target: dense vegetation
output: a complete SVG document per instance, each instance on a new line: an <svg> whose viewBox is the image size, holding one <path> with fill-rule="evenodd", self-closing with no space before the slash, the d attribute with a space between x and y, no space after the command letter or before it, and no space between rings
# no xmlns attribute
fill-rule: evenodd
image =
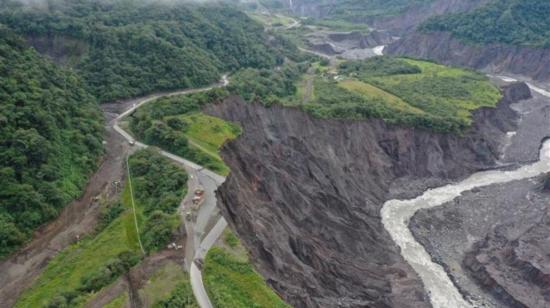
<svg viewBox="0 0 550 308"><path fill-rule="evenodd" d="M245 249L234 235L230 231L226 230L223 243L211 248L207 255L204 263L203 276L204 282L211 301L214 306L219 308L246 307L284 308L288 307L272 289L268 286L260 275L255 271L250 263Z"/></svg>
<svg viewBox="0 0 550 308"><path fill-rule="evenodd" d="M302 107L314 114L321 117L352 118L382 118L391 123L402 124L424 128L440 132L461 132L471 124L471 111L481 107L494 107L501 96L499 90L490 83L485 76L471 71L455 68L451 68L423 61L385 57L377 57L366 60L341 63L338 78L317 78L314 85L316 93L313 101L306 103Z"/></svg>
<svg viewBox="0 0 550 308"><path fill-rule="evenodd" d="M78 307L83 305L97 292L113 282L141 260L143 256L140 252L139 235L148 253L164 246L171 238L175 229L179 226L180 220L175 212L186 190L187 173L151 148L132 155L129 160L137 215L141 234L138 235L135 225L129 185L126 185L122 195L121 201L103 205L102 212L96 233L85 238L63 250L51 260L30 289L26 290L18 300L16 307Z"/></svg>
<svg viewBox="0 0 550 308"><path fill-rule="evenodd" d="M550 20L548 16L550 12L550 2L545 0L494 0L487 5L471 12L437 16L430 19L421 26L422 31L449 31L456 37L472 42L485 44L492 43L499 43L550 48Z"/></svg>
<svg viewBox="0 0 550 308"><path fill-rule="evenodd" d="M396 15L405 11L413 7L417 7L426 4L430 3L434 0L340 0L336 1L332 0L294 0L294 7L299 7L302 3L308 5L317 5L322 18L360 22L368 21L374 17ZM265 6L276 10L282 8L281 2L289 3L288 1L276 0L262 0L261 3Z"/></svg>
<svg viewBox="0 0 550 308"><path fill-rule="evenodd" d="M133 134L148 144L156 145L221 174L226 175L229 171L218 155L218 150L226 140L235 138L240 133L240 129L235 125L199 113L200 107L208 103L216 102L229 94L225 89L215 89L207 92L162 98L141 108L130 116L130 128Z"/></svg>
<svg viewBox="0 0 550 308"><path fill-rule="evenodd" d="M68 247L55 256L48 264L44 270L36 279L32 286L24 292L18 300L15 307L80 307L98 290L114 281L125 272L141 258L131 205L129 188L127 185L123 191L121 203L104 204L102 210L105 214L112 208L122 207L122 211L116 216L101 216L108 221L101 222L96 234L91 235Z"/></svg>
<svg viewBox="0 0 550 308"><path fill-rule="evenodd" d="M260 101L265 104L271 104L292 96L296 91L296 81L307 68L307 64L288 63L276 69L255 69L251 68L239 70L230 77L230 84L225 88L218 88L206 92L170 97L165 97L142 107L130 116L129 128L136 137L148 144L159 146L166 150L183 157L223 175L227 175L230 171L219 156L219 149L226 141L236 138L240 133L240 129L237 125L200 113L200 108L207 104L217 102L230 94L240 95L247 101Z"/></svg>
<svg viewBox="0 0 550 308"><path fill-rule="evenodd" d="M226 89L232 94L239 95L248 101L253 101L261 99L264 104L269 104L278 101L282 98L292 95L297 91L295 83L306 70L309 65L303 64L287 64L277 70L255 69L248 69L239 71L231 76L231 82Z"/></svg>
<svg viewBox="0 0 550 308"><path fill-rule="evenodd" d="M51 218L55 217L64 205L79 195L90 173L97 166L98 156L102 153L101 136L103 131L101 114L94 99L84 88L78 77L67 71L60 69L37 54L34 50L24 47L23 43L8 30L0 25L0 236L0 257L4 256L12 251L28 239L34 229Z"/></svg>
<svg viewBox="0 0 550 308"><path fill-rule="evenodd" d="M139 214L143 217L140 228L142 244L147 252L154 251L164 247L172 237L181 221L177 213L177 209L181 201L187 192L187 173L182 168L160 154L157 150L151 149L146 149L138 152L131 156L129 160L130 172L132 179L132 185L136 203L140 205L138 209Z"/></svg>
<svg viewBox="0 0 550 308"><path fill-rule="evenodd" d="M228 89L231 93L238 94L249 100L257 100L267 105L278 103L289 106L297 106L317 117L351 119L381 118L390 123L423 128L439 132L452 132L459 133L471 125L471 111L481 107L494 107L501 96L499 90L489 82L485 76L468 70L448 67L425 61L387 57L383 56L360 61L350 61L341 63L338 68L324 66L315 62L309 70L307 65L284 66L278 71L247 70L235 74ZM312 89L307 90L307 79L313 79ZM310 96L306 101L304 93L310 91Z"/></svg>
<svg viewBox="0 0 550 308"><path fill-rule="evenodd" d="M195 299L192 291L190 281L178 283L173 291L170 295L170 297L155 304L154 308L179 308L183 307L188 308L198 308L199 306Z"/></svg>
<svg viewBox="0 0 550 308"><path fill-rule="evenodd" d="M171 2L102 0L98 1L76 0L53 0L34 5L24 5L17 1L6 1L0 10L0 22L5 24L28 37L42 37L50 40L61 38L57 42L76 40L83 44L81 56L75 62L76 71L82 75L90 91L102 101L135 96L154 91L201 86L217 81L222 72L234 70L241 67L271 67L281 62L288 46L284 41L274 39L268 40L262 26L241 12L228 6L213 5L203 6L175 1ZM269 44L283 47L277 51Z"/></svg>
<svg viewBox="0 0 550 308"><path fill-rule="evenodd" d="M146 307L161 308L199 308L192 291L188 273L184 271L183 264L178 264L172 261L168 261L154 272L148 279L146 284L142 286L138 293L142 303L147 303Z"/></svg>

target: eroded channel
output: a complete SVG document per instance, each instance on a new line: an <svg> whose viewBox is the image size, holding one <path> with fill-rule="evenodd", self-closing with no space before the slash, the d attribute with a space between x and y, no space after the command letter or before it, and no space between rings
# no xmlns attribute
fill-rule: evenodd
<svg viewBox="0 0 550 308"><path fill-rule="evenodd" d="M430 256L421 244L416 241L408 226L410 219L418 210L436 207L451 201L459 196L464 192L477 188L495 184L500 184L517 180L532 178L550 171L550 140L548 139L543 142L540 152L538 162L510 171L500 171L496 170L480 172L474 174L460 182L428 190L418 197L410 200L390 200L385 203L381 211L382 221L386 229L401 249L401 254L420 276L429 295L432 305L437 308L461 307L471 307L475 305L466 301L452 282L442 266L432 261ZM550 93L543 91L530 85L531 89L550 98Z"/></svg>

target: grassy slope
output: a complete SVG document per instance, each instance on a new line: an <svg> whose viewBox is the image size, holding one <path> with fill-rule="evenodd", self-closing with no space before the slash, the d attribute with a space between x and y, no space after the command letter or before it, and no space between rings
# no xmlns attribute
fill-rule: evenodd
<svg viewBox="0 0 550 308"><path fill-rule="evenodd" d="M104 229L94 236L86 238L64 250L51 260L45 270L38 278L32 287L23 293L15 307L41 307L45 305L54 297L63 292L76 290L80 286L82 278L97 270L106 264L120 253L128 250L139 255L140 250L132 206L129 186L126 185L121 196L121 200L125 210ZM132 176L138 226L142 232L145 224L145 206L135 194L138 187L138 183L143 178ZM93 294L87 294L79 304L83 305ZM146 288L145 292L151 297L152 293ZM175 270L170 270L170 274L177 274ZM173 280L182 280L180 275ZM152 291L159 290L160 286ZM153 297L158 300L162 297ZM169 295L170 289L168 293L163 295ZM168 163L167 159L163 158Z"/></svg>
<svg viewBox="0 0 550 308"><path fill-rule="evenodd" d="M236 125L218 118L207 115L203 113L197 112L180 116L187 125L183 132L190 142L190 145L200 150L214 159L220 174L225 175L229 174L229 169L224 163L219 155L219 151L221 147L226 141L234 139L241 133L240 128Z"/></svg>
<svg viewBox="0 0 550 308"><path fill-rule="evenodd" d="M468 70L444 66L430 62L408 59L404 59L407 63L418 66L422 69L422 74L393 75L373 78L365 77L364 80L369 80L382 89L402 98L412 106L421 109L425 112L440 116L452 115L460 118L471 124L470 111L483 107L494 107L501 96L500 91L483 76Z"/></svg>
<svg viewBox="0 0 550 308"><path fill-rule="evenodd" d="M337 84L340 86L350 91L359 93L369 99L380 99L393 107L398 110L414 113L418 113L420 114L424 113L423 111L410 105L402 99L379 88L365 82L360 81L356 80L345 80Z"/></svg>
<svg viewBox="0 0 550 308"><path fill-rule="evenodd" d="M432 62L403 58L380 57L361 61L354 61L343 63L339 73L340 80L335 84L331 77L321 76L316 79L315 86L321 93L322 100L312 102L308 108L314 111L319 109L324 116L349 117L349 115L340 116L329 109L352 110L359 108L367 111L365 116L350 114L354 117L381 117L392 123L424 127L445 132L453 131L457 132L471 125L471 112L482 107L494 107L501 97L500 91L482 74L469 70L441 65ZM414 67L418 71L406 71ZM360 69L351 69L355 64ZM333 84L339 85L336 89Z"/></svg>
<svg viewBox="0 0 550 308"><path fill-rule="evenodd" d="M286 27L292 24L293 24L294 20L291 18L287 16L276 14L268 14L252 12L247 12L247 15L258 22L267 26L281 26Z"/></svg>
<svg viewBox="0 0 550 308"><path fill-rule="evenodd" d="M274 291L270 289L263 279L253 268L249 262L244 249L239 243L235 245L228 243L229 237L224 235L225 243L212 248L208 253L204 263L203 277L207 291L214 306L219 308L230 307L289 307L279 297Z"/></svg>
<svg viewBox="0 0 550 308"><path fill-rule="evenodd" d="M104 306L104 308L122 308L126 307L129 300L129 296L127 292L125 292Z"/></svg>
<svg viewBox="0 0 550 308"><path fill-rule="evenodd" d="M344 32L353 31L360 31L366 33L370 31L368 26L363 23L356 23L347 21L340 19L319 19L317 20L311 19L307 21L309 24L326 28L332 31L340 31Z"/></svg>
<svg viewBox="0 0 550 308"><path fill-rule="evenodd" d="M150 304L154 304L164 299L168 298L178 283L183 282L190 283L188 278L182 267L175 263L169 262L154 273L143 288L138 291L143 302Z"/></svg>
<svg viewBox="0 0 550 308"><path fill-rule="evenodd" d="M109 260L115 257L121 252L129 250L137 253L139 248L137 237L133 222L133 216L129 199L129 190L127 186L123 193L122 200L127 210L97 235L93 237L84 239L60 252L57 256L50 261L44 272L40 275L31 288L24 292L18 301L15 307L41 307L56 295L62 292L77 289L83 276L101 267Z"/></svg>

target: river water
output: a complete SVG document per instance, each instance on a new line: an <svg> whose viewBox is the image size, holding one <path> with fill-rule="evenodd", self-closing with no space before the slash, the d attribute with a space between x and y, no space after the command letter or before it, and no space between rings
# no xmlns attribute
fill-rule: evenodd
<svg viewBox="0 0 550 308"><path fill-rule="evenodd" d="M440 206L458 197L464 192L480 187L535 177L550 171L550 140L546 140L541 148L538 162L510 171L496 171L498 170L479 172L474 174L460 182L428 190L418 197L410 200L391 200L386 202L381 211L383 225L401 249L401 254L420 276L429 295L432 305L436 308L452 308L473 307L473 305L465 300L454 285L440 264L434 263L422 245L415 240L408 226L410 220L417 210ZM531 89L550 98L550 93L530 85Z"/></svg>

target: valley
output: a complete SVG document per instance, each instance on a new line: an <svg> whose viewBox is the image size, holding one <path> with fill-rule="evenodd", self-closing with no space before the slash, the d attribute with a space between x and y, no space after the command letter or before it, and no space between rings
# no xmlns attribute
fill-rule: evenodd
<svg viewBox="0 0 550 308"><path fill-rule="evenodd" d="M23 2L10 0L0 5L2 104L0 154L3 158L0 198L0 303L9 307L546 307L548 300L547 216L548 206L550 104L544 24L535 10L548 10L541 1L441 0L414 1L282 0L153 3L144 0L131 3L118 0ZM476 27L482 15L488 18L483 32ZM512 10L517 23L504 19L506 10ZM491 24L500 24L510 35L503 34Z"/></svg>

